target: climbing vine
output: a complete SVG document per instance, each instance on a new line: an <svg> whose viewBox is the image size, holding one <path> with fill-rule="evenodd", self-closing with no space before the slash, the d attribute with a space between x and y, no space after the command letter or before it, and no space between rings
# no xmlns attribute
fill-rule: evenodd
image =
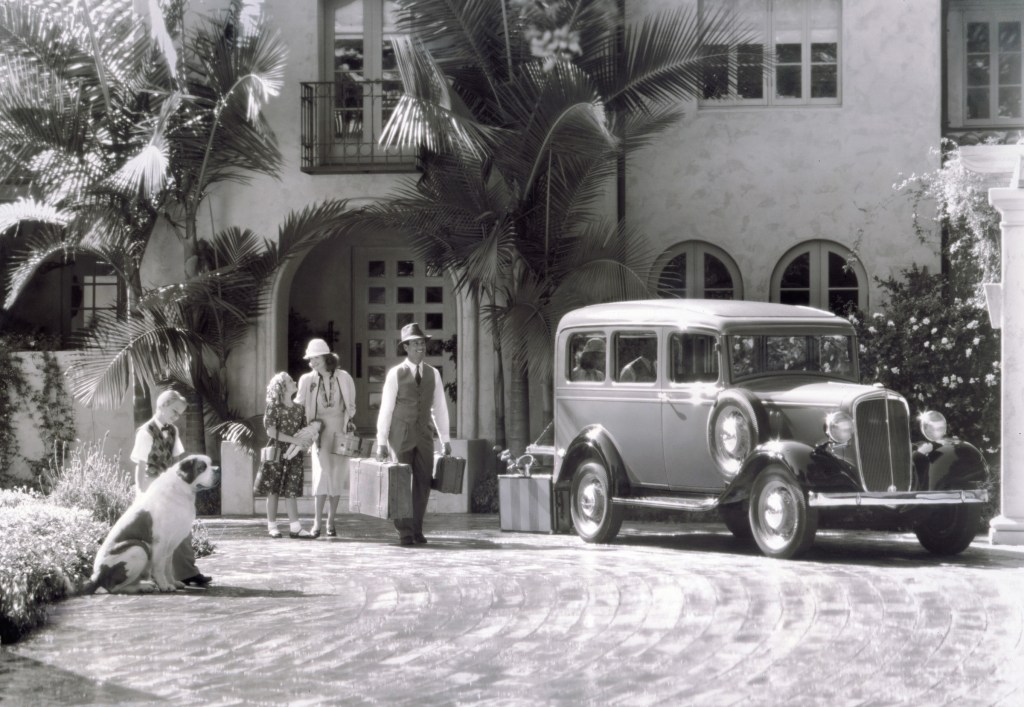
<svg viewBox="0 0 1024 707"><path fill-rule="evenodd" d="M15 415L22 407L30 391L28 382L21 368L21 361L6 338L0 337L0 486L9 486L11 479L10 471L13 461L19 453L20 447L14 427Z"/></svg>
<svg viewBox="0 0 1024 707"><path fill-rule="evenodd" d="M18 413L30 415L34 419L45 453L39 461L26 458L35 480L46 466L54 450L74 441L76 434L73 404L64 382L64 377L56 357L38 338L28 343L18 336L0 337L0 487L9 487L15 480L10 470L21 452L14 424ZM40 390L34 390L23 370L21 358L16 352L31 348L41 351L42 357L42 381Z"/></svg>

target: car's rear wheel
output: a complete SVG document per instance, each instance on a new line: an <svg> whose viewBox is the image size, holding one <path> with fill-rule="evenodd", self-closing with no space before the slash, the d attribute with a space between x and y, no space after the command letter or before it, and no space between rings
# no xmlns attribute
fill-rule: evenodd
<svg viewBox="0 0 1024 707"><path fill-rule="evenodd" d="M623 507L613 503L614 487L609 470L597 459L587 458L580 464L573 478L571 490L571 513L574 527L577 533L583 540L593 543L606 543L612 541L620 529L623 518Z"/></svg>
<svg viewBox="0 0 1024 707"><path fill-rule="evenodd" d="M732 390L722 393L710 415L707 434L708 449L715 464L726 480L730 480L738 474L744 461L761 440L762 433L766 427L759 404L741 391Z"/></svg>
<svg viewBox="0 0 1024 707"><path fill-rule="evenodd" d="M806 495L800 486L787 471L779 467L769 467L760 473L753 483L749 511L749 519L753 537L764 555L782 559L792 558L803 552L812 544L817 529L818 515L816 509L808 506Z"/></svg>
<svg viewBox="0 0 1024 707"><path fill-rule="evenodd" d="M728 530L737 538L745 540L749 540L752 536L752 531L749 520L749 512L747 506L743 503L733 503L718 507L719 514Z"/></svg>
<svg viewBox="0 0 1024 707"><path fill-rule="evenodd" d="M970 545L978 531L981 509L978 505L951 505L949 506L940 506L927 510L915 527L915 533L922 546L932 553L939 555L957 555Z"/></svg>

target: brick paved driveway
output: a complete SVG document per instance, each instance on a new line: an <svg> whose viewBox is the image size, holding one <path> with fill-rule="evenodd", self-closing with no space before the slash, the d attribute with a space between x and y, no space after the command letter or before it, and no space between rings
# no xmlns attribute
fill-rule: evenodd
<svg viewBox="0 0 1024 707"><path fill-rule="evenodd" d="M259 521L209 521L217 552L199 564L216 582L210 589L134 597L101 595L72 599L56 608L47 627L0 655L0 701L16 704L144 704L163 701L178 704L766 704L1019 705L1024 689L1024 550L989 546L983 537L960 557L945 561L927 555L911 536L824 531L805 561L771 561L738 543L719 525L627 524L614 546L587 546L575 537L501 533L493 516L427 516L428 547L400 548L385 522L348 516L336 540L270 540Z"/></svg>

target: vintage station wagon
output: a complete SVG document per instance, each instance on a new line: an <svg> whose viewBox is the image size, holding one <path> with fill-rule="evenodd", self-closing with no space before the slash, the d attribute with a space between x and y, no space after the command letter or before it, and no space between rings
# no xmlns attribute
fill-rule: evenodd
<svg viewBox="0 0 1024 707"><path fill-rule="evenodd" d="M735 536L753 539L767 556L794 557L812 544L821 515L882 505L909 515L922 546L937 554L956 554L968 547L977 529L982 505L987 499L988 468L978 449L948 434L944 417L935 410L919 415L920 441L912 444L910 410L904 397L879 385L861 385L854 328L846 319L812 308L749 301L655 300L604 304L577 309L561 319L555 340L554 485L568 492L575 531L587 542L609 542L618 534L626 504L684 510L717 510Z"/></svg>

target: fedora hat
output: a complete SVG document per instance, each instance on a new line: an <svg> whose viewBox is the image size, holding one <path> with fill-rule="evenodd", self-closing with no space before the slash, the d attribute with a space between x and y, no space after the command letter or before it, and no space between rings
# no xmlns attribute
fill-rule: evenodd
<svg viewBox="0 0 1024 707"><path fill-rule="evenodd" d="M417 339L430 339L431 337L425 334L418 323L413 322L402 327L401 332L401 343L404 343L410 340Z"/></svg>
<svg viewBox="0 0 1024 707"><path fill-rule="evenodd" d="M308 344L305 352L303 356L304 359L308 359L317 356L329 354L330 350L328 345L325 340L318 338L313 338Z"/></svg>
<svg viewBox="0 0 1024 707"><path fill-rule="evenodd" d="M604 339L597 337L593 337L586 341L585 345L582 351L584 353L599 352L604 354L605 348L605 344Z"/></svg>

